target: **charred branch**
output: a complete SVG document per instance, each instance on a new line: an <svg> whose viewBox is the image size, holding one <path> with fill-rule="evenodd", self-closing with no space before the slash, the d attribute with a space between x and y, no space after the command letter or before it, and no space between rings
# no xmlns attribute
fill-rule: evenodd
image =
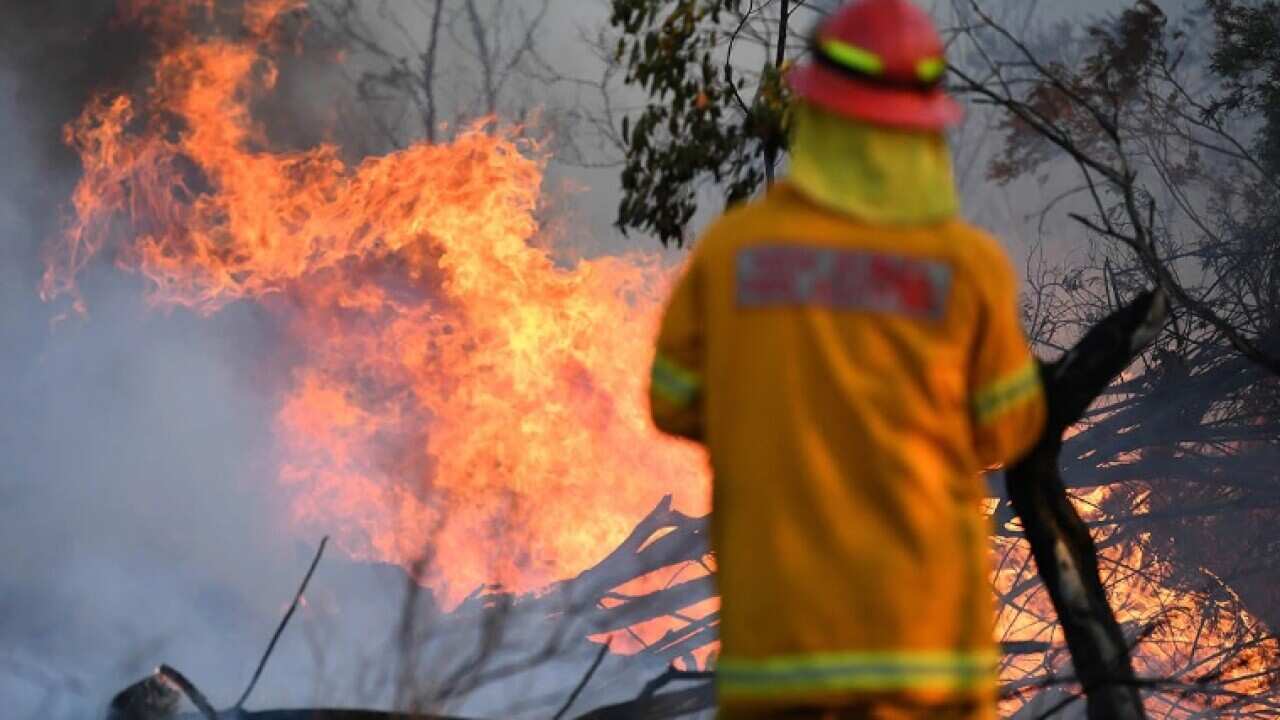
<svg viewBox="0 0 1280 720"><path fill-rule="evenodd" d="M604 707L580 716L577 720L641 720L675 718L685 716L715 707L715 692L711 681L714 673L697 671L682 671L670 666L667 671L648 682L638 698L632 701ZM658 694L659 690L674 682L697 682L692 688Z"/></svg>
<svg viewBox="0 0 1280 720"><path fill-rule="evenodd" d="M174 717L181 699L178 689L158 672L157 672L118 692L110 702L106 716L107 720L165 720Z"/></svg>
<svg viewBox="0 0 1280 720"><path fill-rule="evenodd" d="M162 677L180 689L197 709L200 713L204 720L216 720L217 712L204 694L187 678L182 673L167 665L161 665L155 675Z"/></svg>
<svg viewBox="0 0 1280 720"><path fill-rule="evenodd" d="M1088 697L1088 715L1091 720L1145 718L1145 714L1129 654L1129 645L1109 605L1098 570L1097 550L1088 529L1069 499L1058 467L1063 433L1081 417L1088 406L1157 334L1168 317L1167 301L1162 291L1148 292L1094 326L1061 360L1041 366L1050 416L1041 441L1007 473L1008 492L1062 626L1081 683Z"/></svg>

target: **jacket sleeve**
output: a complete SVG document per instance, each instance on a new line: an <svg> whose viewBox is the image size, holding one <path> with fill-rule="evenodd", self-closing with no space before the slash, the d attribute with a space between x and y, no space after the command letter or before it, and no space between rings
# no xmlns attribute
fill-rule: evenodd
<svg viewBox="0 0 1280 720"><path fill-rule="evenodd" d="M980 319L969 382L969 392L977 455L986 467L1008 464L1020 459L1038 440L1045 424L1046 406L1038 366L1022 329L1017 310L1017 287L1012 267L1001 251L998 261L990 264L980 284Z"/></svg>
<svg viewBox="0 0 1280 720"><path fill-rule="evenodd" d="M656 426L664 432L701 442L703 435L703 389L705 314L703 302L704 272L700 254L695 250L686 270L674 288L663 316L650 376L649 395L651 415Z"/></svg>

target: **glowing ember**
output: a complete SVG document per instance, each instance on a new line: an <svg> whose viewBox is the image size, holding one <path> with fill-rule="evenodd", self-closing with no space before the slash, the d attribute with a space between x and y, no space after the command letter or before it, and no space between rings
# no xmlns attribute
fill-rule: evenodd
<svg viewBox="0 0 1280 720"><path fill-rule="evenodd" d="M695 448L660 437L648 421L644 392L656 315L669 275L652 256L607 257L561 266L533 244L542 172L533 148L489 128L474 127L447 145L418 145L350 167L328 146L292 153L271 152L247 105L274 83L270 38L275 14L297 3L250 1L238 39L195 36L173 17L211 11L205 2L152 4L165 12L166 44L146 96L104 98L90 105L66 134L83 159L85 174L74 195L75 220L49 260L45 296L74 292L74 276L102 247L113 246L120 264L146 275L154 302L209 314L236 300L258 301L277 315L301 357L276 422L285 459L280 479L296 491L295 520L335 531L349 553L409 565L429 554L425 577L448 603L489 582L527 590L574 574L601 558L665 492L686 512L705 513L707 480L704 460ZM149 4L134 2L132 12L146 13Z"/></svg>

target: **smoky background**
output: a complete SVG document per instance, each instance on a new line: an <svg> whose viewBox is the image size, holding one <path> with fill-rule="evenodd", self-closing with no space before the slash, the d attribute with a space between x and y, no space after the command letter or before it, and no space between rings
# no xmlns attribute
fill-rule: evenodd
<svg viewBox="0 0 1280 720"><path fill-rule="evenodd" d="M95 90L143 86L153 48L145 33L112 25L114 3L103 0L7 1L0 8L0 550L0 698L15 718L97 717L109 696L163 661L180 668L213 697L236 697L320 538L296 536L288 527L288 498L277 486L272 423L282 379L264 368L262 358L283 355L271 318L243 302L206 319L147 306L142 280L101 259L80 278L89 314L83 318L39 299L44 242L59 229L79 163L60 135ZM352 159L383 153L433 135L440 141L486 114L525 128L550 157L542 213L563 259L646 248L677 264L683 254L642 237L625 237L612 226L618 198L616 120L644 101L607 67L606 3L577 1L453 3L439 23L430 103L419 82L434 20L430 3L316 0L306 51L284 63L279 89L259 108L274 141L287 148L337 140ZM312 581L309 608L293 621L255 697L255 706L390 703L394 698L396 625L403 612L404 575L398 568L354 563L331 550ZM1053 180L992 187L981 171L995 144L989 113L976 110L957 139L958 166L968 214L1000 236L1021 265L1042 252L1061 262L1088 249L1077 228L1048 233L1035 211L1060 189ZM1121 3L1098 0L1086 3L1002 3L1030 27L1112 11ZM591 658L574 657L547 667L554 682L570 686ZM634 691L635 681L611 685L605 673L601 699ZM472 712L500 708L505 698L488 697L458 707ZM703 223L718 207L709 190ZM949 6L940 2L935 11L945 23Z"/></svg>
<svg viewBox="0 0 1280 720"><path fill-rule="evenodd" d="M40 286L47 240L59 232L80 167L61 130L95 93L145 88L156 48L146 32L117 23L115 1L70 0L46 3L5 2L0 14L0 342L0 548L0 694L7 718L99 718L112 694L166 662L183 670L213 699L237 697L321 538L296 535L289 527L288 497L277 487L278 459L271 426L286 376L275 361L286 355L272 318L246 302L206 318L147 305L143 279L115 268L109 255L98 259L79 279L88 315L80 317L65 303L41 301ZM579 79L599 70L582 40L604 22L607 8L562 1L542 3L540 22L526 12L537 3L450 3L438 50L439 141L490 114L544 143L547 155L567 156L567 139L594 142L571 126L594 90ZM280 150L338 141L351 162L425 139L422 123L388 127L404 114L405 97L380 106L360 96L360 75L381 72L426 31L410 3L316 3L299 30L305 50L282 60L279 85L255 110ZM322 704L388 706L395 701L406 573L397 567L355 562L331 548L252 701L258 707ZM543 219L554 230L563 261L631 246L609 228L616 184L607 159L598 169L581 153L570 163L550 163ZM517 683L478 701L482 710L528 695L546 676ZM591 658L546 663L553 685L573 683ZM361 53L353 36L333 31L343 18L388 54ZM457 660L480 641L469 635L449 641ZM484 80L486 62L502 77Z"/></svg>

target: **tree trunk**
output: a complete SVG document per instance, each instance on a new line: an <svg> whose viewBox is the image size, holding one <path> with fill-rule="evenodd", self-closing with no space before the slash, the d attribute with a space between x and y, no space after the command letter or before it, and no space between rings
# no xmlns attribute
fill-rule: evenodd
<svg viewBox="0 0 1280 720"><path fill-rule="evenodd" d="M1069 500L1058 466L1064 431L1079 420L1088 406L1158 333L1168 316L1168 303L1162 291L1147 292L1097 324L1061 360L1041 367L1050 416L1041 439L1025 458L1007 469L1007 490L1063 628L1077 677L1086 695L1090 720L1136 720L1145 716L1126 641L1108 603L1098 572L1096 549L1087 528Z"/></svg>

